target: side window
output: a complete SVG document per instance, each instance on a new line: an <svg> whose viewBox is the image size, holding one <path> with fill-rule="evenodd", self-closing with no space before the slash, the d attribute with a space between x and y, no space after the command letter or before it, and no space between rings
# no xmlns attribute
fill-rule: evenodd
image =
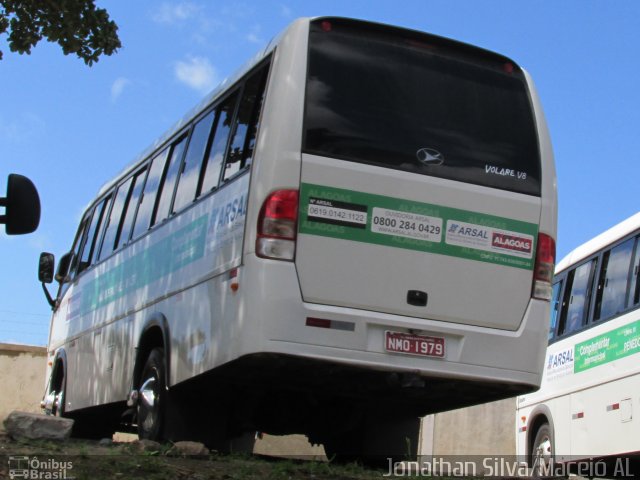
<svg viewBox="0 0 640 480"><path fill-rule="evenodd" d="M71 263L69 269L69 279L72 279L78 271L78 267L80 260L81 250L84 243L87 237L87 231L89 223L89 216L86 216L81 223L78 229L73 245L72 250L72 254Z"/></svg>
<svg viewBox="0 0 640 480"><path fill-rule="evenodd" d="M130 197L126 205L122 223L121 232L117 241L116 249L118 249L129 241L132 232L133 222L144 182L146 172L146 168L134 174L133 183L131 186L131 192Z"/></svg>
<svg viewBox="0 0 640 480"><path fill-rule="evenodd" d="M630 273L631 261L635 239L630 239L604 253L601 269L600 280L598 286L594 316L594 320L604 319L615 315L625 310L627 289Z"/></svg>
<svg viewBox="0 0 640 480"><path fill-rule="evenodd" d="M627 306L629 308L636 305L640 302L640 283L639 279L640 271L640 237L637 238L636 248L632 265L631 270L630 291Z"/></svg>
<svg viewBox="0 0 640 480"><path fill-rule="evenodd" d="M224 174L225 181L250 165L252 161L260 113L263 100L268 68L263 67L246 81L234 126L233 139L227 157Z"/></svg>
<svg viewBox="0 0 640 480"><path fill-rule="evenodd" d="M157 223L165 219L169 216L176 182L181 165L182 159L186 144L187 136L185 135L176 141L172 146L169 160L164 179L160 187L159 193L159 201L155 217L153 220L153 224Z"/></svg>
<svg viewBox="0 0 640 480"><path fill-rule="evenodd" d="M213 122L216 113L212 111L198 122L193 129L185 158L178 182L173 210L177 212L195 200L197 192L198 181Z"/></svg>
<svg viewBox="0 0 640 480"><path fill-rule="evenodd" d="M62 298L64 296L77 272L77 268L81 246L87 235L87 230L89 222L89 217L85 216L78 229L71 251L72 254L68 271L66 278L61 282L58 294L58 298Z"/></svg>
<svg viewBox="0 0 640 480"><path fill-rule="evenodd" d="M209 152L204 167L204 176L201 191L203 193L209 192L217 187L230 133L232 119L235 110L238 97L237 92L226 99L216 110L216 116L214 130L212 134L213 138Z"/></svg>
<svg viewBox="0 0 640 480"><path fill-rule="evenodd" d="M148 230L152 225L151 221L153 217L154 207L159 187L165 167L167 157L168 149L166 149L151 160L151 166L146 181L138 209L133 229L133 234L132 238L137 238Z"/></svg>
<svg viewBox="0 0 640 480"><path fill-rule="evenodd" d="M97 233L100 229L100 227L107 202L110 197L103 199L94 209L87 236L85 238L83 245L77 270L78 274L90 266L93 260L95 247L97 243L96 239L97 237Z"/></svg>
<svg viewBox="0 0 640 480"><path fill-rule="evenodd" d="M98 260L106 258L115 248L121 224L122 213L125 208L131 185L133 179L130 178L119 186L111 209L103 238Z"/></svg>
<svg viewBox="0 0 640 480"><path fill-rule="evenodd" d="M596 263L596 258L570 271L567 280L567 285L564 296L560 321L559 335L570 333L579 330L584 324L588 312L593 273Z"/></svg>
<svg viewBox="0 0 640 480"><path fill-rule="evenodd" d="M550 328L548 338L550 341L555 335L557 325L561 306L560 301L560 294L562 290L562 286L563 282L561 280L554 283L552 291L552 295L550 309Z"/></svg>

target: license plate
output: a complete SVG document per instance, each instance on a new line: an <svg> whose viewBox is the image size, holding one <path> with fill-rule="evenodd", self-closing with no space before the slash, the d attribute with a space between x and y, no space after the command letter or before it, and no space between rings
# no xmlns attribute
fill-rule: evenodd
<svg viewBox="0 0 640 480"><path fill-rule="evenodd" d="M440 337L425 336L399 332L389 331L385 331L385 350L389 352L431 357L443 358L445 355L445 339Z"/></svg>

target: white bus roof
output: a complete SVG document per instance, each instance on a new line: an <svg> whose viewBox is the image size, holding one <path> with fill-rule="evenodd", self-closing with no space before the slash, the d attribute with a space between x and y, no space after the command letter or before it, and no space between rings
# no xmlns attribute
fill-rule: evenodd
<svg viewBox="0 0 640 480"><path fill-rule="evenodd" d="M588 257L599 250L630 234L640 228L640 211L630 217L607 230L576 248L564 257L556 266L556 274L566 269L570 266Z"/></svg>

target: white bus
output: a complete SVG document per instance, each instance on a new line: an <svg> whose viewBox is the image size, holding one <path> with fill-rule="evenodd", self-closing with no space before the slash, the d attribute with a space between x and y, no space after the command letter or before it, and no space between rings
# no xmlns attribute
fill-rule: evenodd
<svg viewBox="0 0 640 480"><path fill-rule="evenodd" d="M516 418L517 451L519 455L526 456L531 463L546 468L553 465L570 464L589 467L580 460L589 459L619 458L640 452L639 417L640 363L635 355L640 352L640 283L638 277L640 266L640 214L636 214L577 248L559 263L554 280L548 348L541 387L539 391L519 397ZM621 474L626 465L618 463L617 468Z"/></svg>
<svg viewBox="0 0 640 480"><path fill-rule="evenodd" d="M125 411L141 437L156 439L192 438L215 444L244 431L304 433L331 453L406 451L405 438L417 434L420 415L524 393L539 387L546 341L556 233L556 178L549 137L540 104L528 74L506 57L447 39L394 27L341 18L296 20L238 75L221 86L103 189L86 210L71 250L60 262L49 345L50 377L44 404L48 411L75 417L77 431L98 436L110 433ZM41 261L44 280L53 260L45 253Z"/></svg>

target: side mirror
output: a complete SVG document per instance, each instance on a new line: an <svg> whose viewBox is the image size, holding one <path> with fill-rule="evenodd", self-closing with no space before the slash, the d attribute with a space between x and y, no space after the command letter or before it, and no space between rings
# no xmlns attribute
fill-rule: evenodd
<svg viewBox="0 0 640 480"><path fill-rule="evenodd" d="M62 256L59 262L58 268L55 275L55 280L61 284L67 281L71 262L73 256L73 252L69 252Z"/></svg>
<svg viewBox="0 0 640 480"><path fill-rule="evenodd" d="M54 274L54 269L55 261L54 254L44 252L40 254L38 276L39 281L43 283L48 284L52 283Z"/></svg>
<svg viewBox="0 0 640 480"><path fill-rule="evenodd" d="M50 253L44 252L40 254L39 262L38 275L38 280L42 283L42 287L48 303L52 309L56 309L56 303L49 292L45 284L52 283L55 261L54 255Z"/></svg>
<svg viewBox="0 0 640 480"><path fill-rule="evenodd" d="M33 183L26 177L16 174L10 174L8 178L6 198L0 198L0 207L5 207L5 215L0 216L0 223L6 224L5 230L8 235L14 235L31 233L37 229L40 219L40 201L38 193Z"/></svg>

